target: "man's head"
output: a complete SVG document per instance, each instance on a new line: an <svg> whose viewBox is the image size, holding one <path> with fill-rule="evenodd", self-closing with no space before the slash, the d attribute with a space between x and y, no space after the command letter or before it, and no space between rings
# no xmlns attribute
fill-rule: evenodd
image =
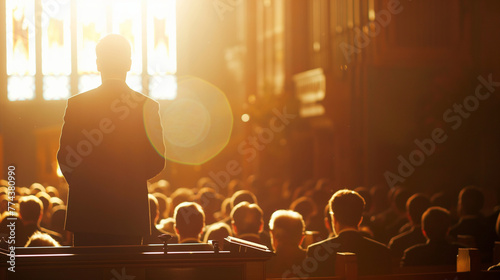
<svg viewBox="0 0 500 280"><path fill-rule="evenodd" d="M19 201L19 211L21 218L25 224L35 223L39 223L41 220L43 212L43 204L40 199L33 195L22 197Z"/></svg>
<svg viewBox="0 0 500 280"><path fill-rule="evenodd" d="M251 204L245 201L241 202L232 209L231 214L232 225L234 234L238 236L245 234L257 234L261 232L263 228L263 213L260 207L256 204Z"/></svg>
<svg viewBox="0 0 500 280"><path fill-rule="evenodd" d="M275 250L279 247L283 246L288 247L298 247L302 241L303 237L304 237L305 225L302 215L297 212L290 210L276 210L272 215L270 219L269 226L272 239L272 244Z"/></svg>
<svg viewBox="0 0 500 280"><path fill-rule="evenodd" d="M363 198L356 192L351 190L344 189L336 192L331 198L329 202L330 207L330 211L332 218L333 227L337 233L342 228L355 228L357 229L362 220L362 214L364 210L365 202Z"/></svg>
<svg viewBox="0 0 500 280"><path fill-rule="evenodd" d="M448 233L449 229L451 225L451 220L449 212L445 209L441 207L429 207L424 213L422 217L422 230L425 236L430 240L444 240Z"/></svg>
<svg viewBox="0 0 500 280"><path fill-rule="evenodd" d="M199 237L205 225L205 215L200 205L196 203L192 202L182 202L175 208L174 212L175 226L175 230L179 237L179 241L188 238L194 238L199 240Z"/></svg>
<svg viewBox="0 0 500 280"><path fill-rule="evenodd" d="M98 71L104 74L117 74L122 75L129 71L131 66L131 49L129 41L121 35L115 34L109 34L104 37L97 43L96 48L96 52L97 60L96 60Z"/></svg>
<svg viewBox="0 0 500 280"><path fill-rule="evenodd" d="M408 216L412 224L416 226L420 226L422 215L430 206L430 201L428 197L422 194L415 194L409 198L406 205Z"/></svg>
<svg viewBox="0 0 500 280"><path fill-rule="evenodd" d="M458 207L460 215L479 215L483 207L484 201L484 196L482 192L479 188L472 186L467 186L460 191L459 198Z"/></svg>

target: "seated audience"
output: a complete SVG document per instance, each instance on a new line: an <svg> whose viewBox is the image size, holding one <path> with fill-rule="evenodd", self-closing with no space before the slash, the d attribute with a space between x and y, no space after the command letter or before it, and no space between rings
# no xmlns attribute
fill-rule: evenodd
<svg viewBox="0 0 500 280"><path fill-rule="evenodd" d="M302 216L304 221L306 225L307 230L311 230L310 226L312 217L316 215L317 210L317 206L311 198L304 196L301 197L292 202L289 209L297 212Z"/></svg>
<svg viewBox="0 0 500 280"><path fill-rule="evenodd" d="M19 246L24 246L28 240L31 235L37 231L51 235L56 241L61 242L62 237L59 233L46 229L40 226L43 214L43 205L40 199L33 195L23 197L19 199L19 211L20 217L23 223L23 231L18 233L21 238Z"/></svg>
<svg viewBox="0 0 500 280"><path fill-rule="evenodd" d="M178 205L183 202L193 202L194 197L194 193L191 189L185 188L178 188L171 194L170 198L171 206L170 211L171 211L168 216L171 217L173 216L173 212L177 206Z"/></svg>
<svg viewBox="0 0 500 280"><path fill-rule="evenodd" d="M213 240L217 241L221 250L224 250L224 238L229 237L227 236L232 236L231 228L225 223L221 222L218 222L213 224L209 226L207 231L204 237L204 243L208 243L209 240Z"/></svg>
<svg viewBox="0 0 500 280"><path fill-rule="evenodd" d="M220 209L223 199L218 193L216 193L214 189L209 187L203 187L197 194L195 200L202 207L205 214L206 224L211 224L216 222L215 213ZM210 184L211 181L203 183L206 184Z"/></svg>
<svg viewBox="0 0 500 280"><path fill-rule="evenodd" d="M24 247L60 247L61 245L48 234L37 231L34 234L29 237L29 239Z"/></svg>
<svg viewBox="0 0 500 280"><path fill-rule="evenodd" d="M293 275L292 270L293 266L301 266L306 257L306 251L300 247L302 241L304 237L305 223L301 215L295 211L287 210L278 210L273 213L270 219L269 225L271 237L272 246L276 255L266 262L266 277L298 277L301 275Z"/></svg>
<svg viewBox="0 0 500 280"><path fill-rule="evenodd" d="M475 241L475 244L480 251L482 262L488 262L492 261L494 240L495 239L493 229L489 229L486 227L485 220L481 212L484 204L484 196L482 192L479 188L472 186L467 186L460 191L459 196L458 207L459 219L458 223L451 227L450 232L450 236L457 238L458 235L468 235L473 237Z"/></svg>
<svg viewBox="0 0 500 280"><path fill-rule="evenodd" d="M153 195L157 200L158 201L159 219L160 220L168 217L168 213L170 213L170 202L168 197L162 193L158 192L153 193Z"/></svg>
<svg viewBox="0 0 500 280"><path fill-rule="evenodd" d="M150 235L146 236L143 236L143 243L144 245L149 244L160 244L164 243L158 238L159 235L167 233L156 228L156 226L159 216L159 209L158 202L155 196L151 195L153 194L148 194L149 205L150 213Z"/></svg>
<svg viewBox="0 0 500 280"><path fill-rule="evenodd" d="M256 204L251 204L246 201L241 202L232 209L231 216L231 221L233 234L237 237L243 239L253 242L263 244L259 234L263 229L263 214L261 208Z"/></svg>
<svg viewBox="0 0 500 280"><path fill-rule="evenodd" d="M449 242L447 239L451 223L451 218L448 210L440 207L429 207L424 213L422 217L422 231L427 240L427 242L423 244L418 244L405 250L401 263L401 266L421 266L444 265L456 265L458 249L463 246Z"/></svg>
<svg viewBox="0 0 500 280"><path fill-rule="evenodd" d="M413 194L407 202L406 206L409 220L411 225L409 230L398 235L392 238L389 243L389 247L394 257L398 259L402 257L405 250L410 247L421 243L425 243L426 239L423 234L421 228L421 219L422 215L430 206L430 201L425 195L421 194Z"/></svg>
<svg viewBox="0 0 500 280"><path fill-rule="evenodd" d="M358 275L391 274L391 260L390 251L385 245L363 236L358 230L358 228L361 222L365 204L364 200L357 192L345 189L336 192L331 198L329 203L332 222L332 226L337 236L314 244L308 247L307 253L308 257L316 259L318 264L317 270L313 271L310 276L334 276L336 252L351 252L356 254L358 263ZM307 274L303 270L301 274Z"/></svg>
<svg viewBox="0 0 500 280"><path fill-rule="evenodd" d="M205 215L200 205L194 202L182 202L175 208L174 213L175 224L174 227L176 233L178 237L178 243L201 243L200 237L203 230L205 226Z"/></svg>
<svg viewBox="0 0 500 280"><path fill-rule="evenodd" d="M51 197L45 192L40 192L35 195L42 201L43 205L43 214L41 224L41 226L46 227L50 227L50 221L52 212L52 208L53 206L51 202Z"/></svg>
<svg viewBox="0 0 500 280"><path fill-rule="evenodd" d="M241 202L243 202L245 201L251 204L257 204L257 199L255 195L251 192L247 190L241 190L236 192L235 192L231 198L231 202L230 204L232 209Z"/></svg>
<svg viewBox="0 0 500 280"><path fill-rule="evenodd" d="M56 188L52 186L48 186L47 188L46 186L46 192L49 196L54 197L59 197L59 192Z"/></svg>

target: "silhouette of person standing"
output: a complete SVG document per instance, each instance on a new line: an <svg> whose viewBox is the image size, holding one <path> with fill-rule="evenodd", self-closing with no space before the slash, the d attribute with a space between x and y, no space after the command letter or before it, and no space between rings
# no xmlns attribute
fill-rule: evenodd
<svg viewBox="0 0 500 280"><path fill-rule="evenodd" d="M97 68L101 75L102 84L97 88L74 96L68 99L57 157L62 172L69 185L68 204L65 229L74 233L74 246L107 245L141 245L142 237L150 234L149 212L147 180L159 173L164 167L164 148L158 103L152 99L130 89L125 82L126 76L131 66L131 50L129 42L122 35L110 34L101 39L96 46Z"/></svg>

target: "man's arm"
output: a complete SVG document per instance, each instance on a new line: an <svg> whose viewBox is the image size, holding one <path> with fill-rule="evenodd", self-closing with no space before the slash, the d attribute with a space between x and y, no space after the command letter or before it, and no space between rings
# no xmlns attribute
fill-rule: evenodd
<svg viewBox="0 0 500 280"><path fill-rule="evenodd" d="M146 99L144 106L144 121L146 133L149 139L150 143L158 154L159 155L149 158L151 169L154 173L152 177L162 171L164 167L165 163L165 148L164 141L163 132L159 110L159 103L150 99Z"/></svg>
<svg viewBox="0 0 500 280"><path fill-rule="evenodd" d="M68 99L64 117L64 121L63 126L61 132L59 149L57 154L57 158L61 171L69 184L72 179L76 167L81 163L82 159L76 151L75 142L75 135L77 130L74 123L73 110L71 104L70 99Z"/></svg>

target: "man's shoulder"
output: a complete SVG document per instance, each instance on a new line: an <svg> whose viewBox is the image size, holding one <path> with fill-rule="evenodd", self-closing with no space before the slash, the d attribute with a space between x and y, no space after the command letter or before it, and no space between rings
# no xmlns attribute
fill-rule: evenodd
<svg viewBox="0 0 500 280"><path fill-rule="evenodd" d="M364 245L363 243L363 247L369 248L372 250L383 253L388 253L389 255L390 251L389 248L384 244L364 236L362 238Z"/></svg>

